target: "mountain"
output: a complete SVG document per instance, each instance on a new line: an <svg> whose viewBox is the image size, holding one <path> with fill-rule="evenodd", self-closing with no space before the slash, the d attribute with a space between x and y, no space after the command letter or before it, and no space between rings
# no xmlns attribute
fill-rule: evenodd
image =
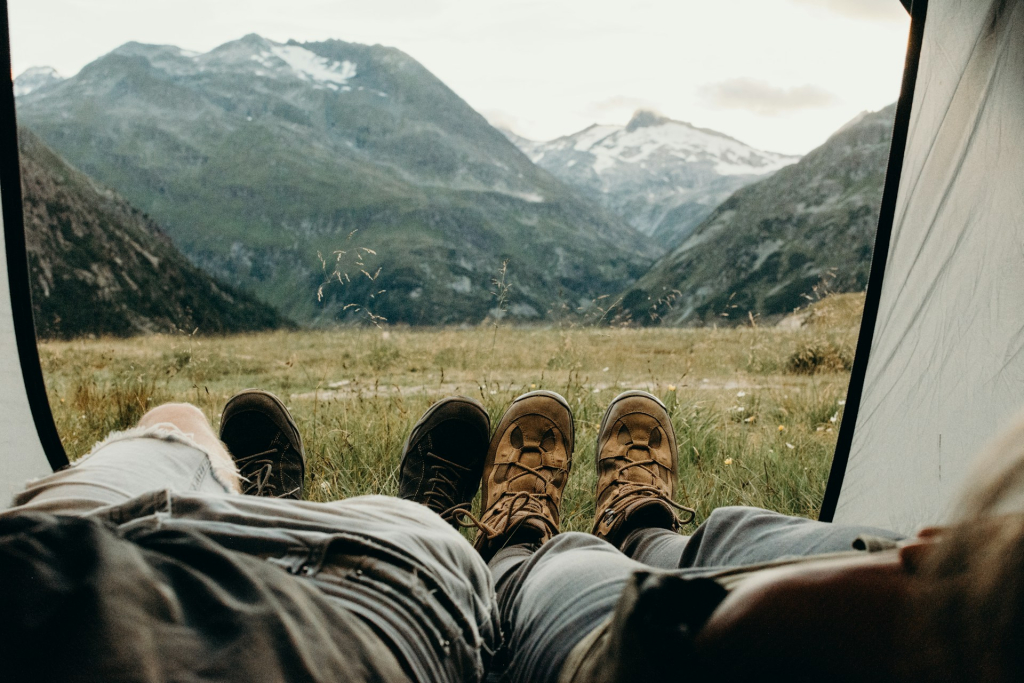
<svg viewBox="0 0 1024 683"><path fill-rule="evenodd" d="M75 166L113 188L157 220L190 259L212 273L250 291L302 322L364 319L369 314L412 324L476 322L491 314L540 319L552 308L585 306L595 298L620 291L645 272L663 250L535 165L481 116L414 59L393 48L336 41L280 44L253 34L200 55L173 47L128 43L83 68L76 76L18 98L18 117ZM506 263L507 296L499 303L494 284Z"/></svg>
<svg viewBox="0 0 1024 683"><path fill-rule="evenodd" d="M99 186L69 166L30 131L22 128L19 132L27 252L37 335L46 338L101 334L126 335L148 332L200 331L214 333L267 329L282 326L282 319L274 310L214 280L190 265L152 221L108 189Z"/></svg>
<svg viewBox="0 0 1024 683"><path fill-rule="evenodd" d="M42 67L33 67L26 70L14 80L14 92L16 97L26 95L33 91L61 82L64 78L59 75L57 71L51 67L44 66Z"/></svg>
<svg viewBox="0 0 1024 683"><path fill-rule="evenodd" d="M638 111L626 126L594 125L577 133L548 142L534 142L506 132L507 136L537 164L571 186L581 191L607 209L626 218L632 226L669 249L689 236L695 227L736 190L797 161L799 157L761 151L721 133L662 117L648 111Z"/></svg>
<svg viewBox="0 0 1024 683"><path fill-rule="evenodd" d="M891 138L895 104L879 111L859 116L794 165L782 169L771 177L739 190L713 212L684 242L667 255L622 296L622 312L642 324L697 324L731 320L744 321L749 315L768 316L789 312L806 301L817 289L840 292L862 290L866 287Z"/></svg>

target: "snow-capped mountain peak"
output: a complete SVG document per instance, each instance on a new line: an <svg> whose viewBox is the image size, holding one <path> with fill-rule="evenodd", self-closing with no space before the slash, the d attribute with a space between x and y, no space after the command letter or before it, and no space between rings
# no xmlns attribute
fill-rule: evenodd
<svg viewBox="0 0 1024 683"><path fill-rule="evenodd" d="M621 164L641 164L659 162L711 165L717 175L761 175L773 172L798 160L799 156L791 156L761 151L723 134L641 110L625 126L595 125L575 134L546 143L537 144L531 151L534 162L544 165L543 161L548 154L571 150L592 156L591 168L599 175ZM574 166L582 165L582 160L576 158Z"/></svg>
<svg viewBox="0 0 1024 683"><path fill-rule="evenodd" d="M762 151L724 134L665 117L650 111L640 110L624 126L595 124L577 133L547 142L535 142L509 136L533 161L569 184L587 191L605 205L628 219L634 227L669 244L685 236L721 201L738 188L796 162L800 157Z"/></svg>
<svg viewBox="0 0 1024 683"><path fill-rule="evenodd" d="M65 80L54 68L47 66L30 67L14 80L14 92L16 97L22 96L40 88Z"/></svg>

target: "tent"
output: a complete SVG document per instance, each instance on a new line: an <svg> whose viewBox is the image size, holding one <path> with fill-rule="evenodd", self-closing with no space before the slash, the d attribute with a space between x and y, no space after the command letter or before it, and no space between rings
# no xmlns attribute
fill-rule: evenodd
<svg viewBox="0 0 1024 683"><path fill-rule="evenodd" d="M847 403L821 516L826 521L865 523L906 532L945 518L975 454L1024 406L1024 17L1024 0L913 0L910 45L898 109L863 318Z"/></svg>
<svg viewBox="0 0 1024 683"><path fill-rule="evenodd" d="M4 259L0 260L0 376L3 380L0 395L0 508L9 505L12 494L21 489L26 481L66 465L68 460L57 432L47 398L37 349L31 304L22 209L22 197L14 104L13 81L0 85L0 200L2 204L2 233ZM11 75L7 2L3 0L0 15L0 72Z"/></svg>
<svg viewBox="0 0 1024 683"><path fill-rule="evenodd" d="M902 0L913 20L862 326L845 413L822 511L822 520L865 523L905 530L943 516L972 456L1024 402L1024 266L1024 171L1024 0ZM32 323L22 217L12 82L0 86L0 187L5 255L0 302L0 371L5 380L0 406L0 494L4 505L25 480L67 464L46 398ZM0 0L0 66L11 74L6 1Z"/></svg>

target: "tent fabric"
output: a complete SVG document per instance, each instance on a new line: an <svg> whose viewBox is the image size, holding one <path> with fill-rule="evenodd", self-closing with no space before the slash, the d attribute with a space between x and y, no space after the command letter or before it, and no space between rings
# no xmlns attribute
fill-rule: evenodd
<svg viewBox="0 0 1024 683"><path fill-rule="evenodd" d="M0 394L0 509L8 507L14 493L20 490L27 480L45 475L51 471L51 466L36 429L26 389L17 343L6 259L0 259L0 387L4 387ZM0 243L6 239L0 231ZM6 189L0 184L0 194Z"/></svg>
<svg viewBox="0 0 1024 683"><path fill-rule="evenodd" d="M833 521L873 525L905 532L946 518L974 455L1024 406L1024 88L1024 0L930 0L928 8L907 143L878 309L843 483Z"/></svg>
<svg viewBox="0 0 1024 683"><path fill-rule="evenodd" d="M67 464L67 457L59 438L47 398L36 343L30 297L22 206L13 88L10 59L8 18L6 0L0 0L0 73L9 74L6 83L0 83L0 203L3 207L0 222L0 509L9 507L13 492L19 491L27 480L38 477Z"/></svg>

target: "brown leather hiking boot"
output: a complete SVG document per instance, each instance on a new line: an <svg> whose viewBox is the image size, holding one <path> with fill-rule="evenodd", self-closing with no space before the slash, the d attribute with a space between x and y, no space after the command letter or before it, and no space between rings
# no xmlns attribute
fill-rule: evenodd
<svg viewBox="0 0 1024 683"><path fill-rule="evenodd" d="M592 533L619 547L629 531L642 526L678 530L681 523L674 510L682 510L690 513L685 522L692 521L694 511L675 503L673 497L677 473L677 447L674 431L666 408L655 396L643 391L627 391L616 397L606 411L599 430L596 459L598 477L595 520Z"/></svg>
<svg viewBox="0 0 1024 683"><path fill-rule="evenodd" d="M563 490L569 475L574 444L574 429L571 411L565 400L556 393L545 391L533 391L517 398L503 415L491 440L483 470L483 497L481 518L476 524L478 530L475 546L486 561L511 541L544 543L559 531L559 507Z"/></svg>

